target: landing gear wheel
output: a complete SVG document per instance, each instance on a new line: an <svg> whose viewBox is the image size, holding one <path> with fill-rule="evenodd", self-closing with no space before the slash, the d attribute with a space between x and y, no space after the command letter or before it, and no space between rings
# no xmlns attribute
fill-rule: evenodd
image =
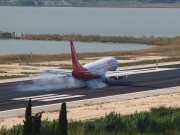
<svg viewBox="0 0 180 135"><path fill-rule="evenodd" d="M107 84L109 84L109 82L106 78L103 82Z"/></svg>

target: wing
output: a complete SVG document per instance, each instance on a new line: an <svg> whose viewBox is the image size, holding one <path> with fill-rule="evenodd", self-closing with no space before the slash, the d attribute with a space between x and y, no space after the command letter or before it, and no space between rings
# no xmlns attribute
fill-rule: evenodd
<svg viewBox="0 0 180 135"><path fill-rule="evenodd" d="M20 66L21 66L25 68L32 69L37 69L48 72L54 74L60 74L68 76L71 76L72 74L72 70L62 69L51 68L45 67L31 66L27 66L23 65L19 57L18 56L18 60L20 64Z"/></svg>
<svg viewBox="0 0 180 135"><path fill-rule="evenodd" d="M111 78L112 77L117 80L120 79L121 79L128 76L129 75L133 74L132 73L131 71L124 71L126 72L122 71L108 71L108 73L107 71L105 75L107 79L108 78Z"/></svg>
<svg viewBox="0 0 180 135"><path fill-rule="evenodd" d="M116 71L118 70L114 71L109 71L105 73L105 77L107 78L111 78L112 77L117 80L121 79L128 76L128 75L142 73L146 72L150 72L157 69L158 67L158 60L156 63L156 67L152 68L146 68L134 70L126 70Z"/></svg>

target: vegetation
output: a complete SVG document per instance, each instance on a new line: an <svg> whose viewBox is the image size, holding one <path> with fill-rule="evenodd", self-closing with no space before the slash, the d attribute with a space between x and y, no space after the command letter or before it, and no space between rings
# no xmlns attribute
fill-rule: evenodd
<svg viewBox="0 0 180 135"><path fill-rule="evenodd" d="M175 3L180 1L178 0L110 0L111 3L115 3L122 2L127 1L125 2L133 1L137 1L151 3ZM87 3L95 3L102 2L106 2L109 0L81 0L82 2ZM73 0L67 0L67 2L72 3L73 3ZM80 2L78 0L75 1Z"/></svg>
<svg viewBox="0 0 180 135"><path fill-rule="evenodd" d="M123 63L119 63L118 66L121 67L129 66L140 65L153 64L157 63L156 62L156 60L145 60L136 62ZM180 57L176 58L170 58L162 59L158 60L158 63L169 62L176 61L180 61Z"/></svg>
<svg viewBox="0 0 180 135"><path fill-rule="evenodd" d="M32 117L32 122L33 128L32 126L33 131L32 129L32 135L39 135L40 133L41 125L41 121L42 113L44 112L40 112L36 114Z"/></svg>
<svg viewBox="0 0 180 135"><path fill-rule="evenodd" d="M136 0L139 2L152 3L176 3L180 1L178 0Z"/></svg>
<svg viewBox="0 0 180 135"><path fill-rule="evenodd" d="M62 103L61 108L59 115L59 135L67 135L67 123L68 125L67 119L66 104L67 103Z"/></svg>
<svg viewBox="0 0 180 135"><path fill-rule="evenodd" d="M131 37L123 36L125 37L107 36L91 35L85 36L72 34L70 35L26 35L25 37L21 37L22 39L26 39L31 40L29 39L38 40L59 40L57 41L64 40L68 40L72 39L76 41L91 42L106 42L127 43L136 43L147 44L156 45L155 47L148 49L143 50L127 51L116 51L112 52L92 53L78 53L78 58L81 60L88 58L102 57L105 56L113 56L120 60L126 58L123 56L129 56L133 58L137 56L167 56L171 58L166 60L171 61L177 61L180 55L180 37L171 37L173 38L165 37L135 37ZM30 54L16 54L12 55L0 56L0 64L18 63L17 58L19 55L22 61L22 62L26 62L25 65L35 65L33 64L34 62L36 66L37 64L39 62L60 61L72 60L70 54L66 54L46 55L38 55L34 54L32 58ZM69 65L60 65L61 67L65 67ZM174 58L171 57L176 57Z"/></svg>
<svg viewBox="0 0 180 135"><path fill-rule="evenodd" d="M137 112L133 114L127 115L121 115L114 112L112 112L103 117L92 120L80 121L70 121L68 124L68 130L67 134L72 135L117 135L151 135L179 135L180 133L180 108L170 108L172 107L167 108L162 106L158 108L152 108L151 107L150 112L141 112L139 113ZM48 121L49 120L45 120L41 122L41 126L40 131L38 135L57 135L59 130L59 124L58 120ZM16 135L14 134L22 135L22 129L23 131L22 125L17 125L9 129L4 128L6 127L2 127L0 131L0 135Z"/></svg>
<svg viewBox="0 0 180 135"><path fill-rule="evenodd" d="M22 75L12 75L10 76L6 75L4 76L0 76L0 80L8 79L17 78L26 77Z"/></svg>
<svg viewBox="0 0 180 135"><path fill-rule="evenodd" d="M169 45L178 42L180 43L180 37L175 37L171 38L167 37L152 37L154 36L148 37L144 37L146 36L141 37L137 37L119 36L108 36L92 35L88 35L72 34L66 35L52 34L37 34L39 35L33 34L29 34L22 37L16 37L16 39L36 40L53 40L57 41L66 40L72 40L72 39L76 41L87 42L105 42L122 43L138 43L142 44L159 45L157 46L165 45Z"/></svg>
<svg viewBox="0 0 180 135"><path fill-rule="evenodd" d="M119 62L118 67L122 67L131 66L140 65L155 64L156 62L156 60L143 60L141 61L134 62L120 63ZM158 63L171 62L180 61L180 57L173 57L171 58L165 58L158 60ZM62 69L72 69L72 65L64 65L61 64L57 66L61 67L59 68ZM120 59L121 60L118 56L117 59L119 60ZM49 66L55 66L53 65L48 65ZM46 65L44 65L44 66L48 66ZM34 65L33 63L32 65ZM43 66L42 64L41 66Z"/></svg>
<svg viewBox="0 0 180 135"><path fill-rule="evenodd" d="M129 7L127 6L135 7L141 4L141 6L145 3L153 3L155 7L156 5L154 4L161 3L170 4L174 4L179 2L179 0L67 0L63 1L59 0L56 1L52 0L47 1L45 0L18 0L12 1L0 0L0 5L13 5L30 6L93 6L106 7L104 6L113 7L124 7L122 6ZM145 4L144 6L146 6Z"/></svg>
<svg viewBox="0 0 180 135"><path fill-rule="evenodd" d="M21 74L23 74L27 76L30 75L38 74L40 72L21 72Z"/></svg>
<svg viewBox="0 0 180 135"><path fill-rule="evenodd" d="M23 126L23 130L21 130L21 132L18 131L18 133L21 133L23 132L23 135L39 135L40 133L41 125L41 121L42 113L44 112L40 112L38 113L33 116L32 115L32 106L31 99L29 99L26 109L25 114L25 120L23 120L24 125ZM19 128L21 129L20 126Z"/></svg>
<svg viewBox="0 0 180 135"><path fill-rule="evenodd" d="M24 125L23 128L24 129L23 132L24 135L31 135L32 133L32 112L31 108L32 106L31 99L29 99L26 109L25 114L25 120L23 120Z"/></svg>
<svg viewBox="0 0 180 135"><path fill-rule="evenodd" d="M0 70L0 73L8 73L6 71Z"/></svg>

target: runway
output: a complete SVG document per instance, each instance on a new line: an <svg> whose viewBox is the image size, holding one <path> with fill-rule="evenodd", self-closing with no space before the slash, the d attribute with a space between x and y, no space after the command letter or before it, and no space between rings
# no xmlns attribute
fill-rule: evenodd
<svg viewBox="0 0 180 135"><path fill-rule="evenodd" d="M148 91L165 88L172 87L180 86L180 64L173 64L175 65L160 66L157 71L158 72L147 72L139 73L131 75L127 78L121 80L115 81L117 80L110 80L110 85L104 88L99 89L77 88L61 89L50 91L46 91L42 90L38 91L30 91L22 92L24 91L19 91L16 89L18 85L23 83L23 85L27 86L33 83L32 81L17 82L7 83L1 83L0 86L0 112L4 112L7 110L17 109L21 108L25 108L30 97L32 100L33 107L38 106L56 104L58 103L75 101L96 98L110 96L122 94L134 93L137 92ZM161 70L163 69L169 69L167 70ZM58 107L57 110L59 109Z"/></svg>

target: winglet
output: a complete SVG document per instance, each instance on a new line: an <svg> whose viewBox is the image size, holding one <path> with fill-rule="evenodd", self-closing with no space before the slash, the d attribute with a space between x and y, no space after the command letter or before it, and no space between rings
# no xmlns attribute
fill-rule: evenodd
<svg viewBox="0 0 180 135"><path fill-rule="evenodd" d="M18 60L20 64L20 66L24 66L23 65L18 55Z"/></svg>
<svg viewBox="0 0 180 135"><path fill-rule="evenodd" d="M158 59L156 59L156 68L155 69L159 68L158 67Z"/></svg>
<svg viewBox="0 0 180 135"><path fill-rule="evenodd" d="M73 70L76 70L80 68L81 66L81 65L78 60L75 48L74 47L73 41L71 40L70 39L71 52L72 62Z"/></svg>

